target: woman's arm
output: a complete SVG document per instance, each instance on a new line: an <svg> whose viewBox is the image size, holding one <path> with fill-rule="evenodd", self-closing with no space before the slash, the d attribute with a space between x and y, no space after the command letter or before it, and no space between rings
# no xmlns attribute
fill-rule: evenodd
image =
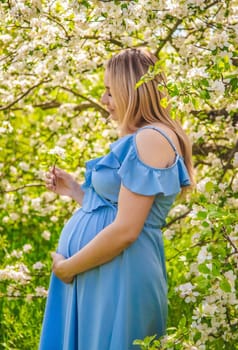
<svg viewBox="0 0 238 350"><path fill-rule="evenodd" d="M75 181L73 185L73 187L72 191L70 195L71 198L77 202L82 206L83 199L84 195L84 191L81 189L81 185Z"/></svg>
<svg viewBox="0 0 238 350"><path fill-rule="evenodd" d="M133 193L123 186L121 186L118 205L118 212L114 222L101 231L97 236L78 252L70 258L66 259L59 254L54 253L52 256L53 258L53 271L57 277L67 283L72 281L73 277L78 274L103 264L113 259L136 240L142 229L151 207L155 196L144 196Z"/></svg>

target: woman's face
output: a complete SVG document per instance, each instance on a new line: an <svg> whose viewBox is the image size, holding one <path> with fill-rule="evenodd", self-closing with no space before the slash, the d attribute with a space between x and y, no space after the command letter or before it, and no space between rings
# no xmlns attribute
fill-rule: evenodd
<svg viewBox="0 0 238 350"><path fill-rule="evenodd" d="M105 87L105 91L101 99L102 104L106 105L106 107L110 115L110 116L113 120L117 120L116 109L113 101L113 97L111 94L109 80L109 75L106 69L105 74L104 81Z"/></svg>

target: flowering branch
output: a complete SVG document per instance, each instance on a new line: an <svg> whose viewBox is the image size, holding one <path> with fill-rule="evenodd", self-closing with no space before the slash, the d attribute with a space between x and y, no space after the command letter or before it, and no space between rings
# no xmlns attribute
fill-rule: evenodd
<svg viewBox="0 0 238 350"><path fill-rule="evenodd" d="M51 81L51 79L47 79L49 80L45 80L41 81L38 83L32 86L26 91L15 100L7 105L5 106L0 106L0 111L6 110L10 108L26 96L33 90L41 85L45 83L47 83Z"/></svg>
<svg viewBox="0 0 238 350"><path fill-rule="evenodd" d="M165 45L171 38L173 34L177 29L180 24L182 23L182 19L177 19L176 23L174 25L171 29L169 33L167 34L166 38L162 40L158 48L155 53L156 56L158 56L160 52Z"/></svg>
<svg viewBox="0 0 238 350"><path fill-rule="evenodd" d="M16 192L25 188L32 187L44 187L44 185L45 184L41 183L36 184L38 183L34 184L29 184L23 185L17 188L13 189L5 190L1 190L0 193L3 193Z"/></svg>
<svg viewBox="0 0 238 350"><path fill-rule="evenodd" d="M60 86L58 87L66 91L70 92L76 96L81 98L85 100L90 102L92 105L93 106L101 112L104 117L107 117L108 115L108 111L99 104L91 99L81 94L74 90L63 86Z"/></svg>
<svg viewBox="0 0 238 350"><path fill-rule="evenodd" d="M204 115L206 115L211 121L215 121L216 117L223 116L227 118L228 118L229 114L227 110L224 108L222 109L213 109L209 111L200 110L198 111L194 110L190 111L191 114L195 116ZM238 121L238 113L235 113L232 115L233 121L234 126Z"/></svg>
<svg viewBox="0 0 238 350"><path fill-rule="evenodd" d="M70 40L72 36L70 36L65 28L61 22L59 22L59 20L51 15L47 14L42 14L46 17L51 21L55 23L61 28L62 28L66 36L67 40Z"/></svg>
<svg viewBox="0 0 238 350"><path fill-rule="evenodd" d="M179 253L177 253L171 257L166 260L170 261L173 260L175 258L179 255L189 250L197 247L202 246L205 244L210 243L216 243L222 240L218 239L215 240L210 239L208 239L210 240L205 240L192 245L190 247L186 247L186 248L180 251L177 248L178 252Z"/></svg>
<svg viewBox="0 0 238 350"><path fill-rule="evenodd" d="M97 40L99 41L104 40L106 39L99 36L91 35L86 35L82 37L79 38L82 40ZM122 48L125 46L118 40L114 38L111 37L108 39L105 40L108 41Z"/></svg>
<svg viewBox="0 0 238 350"><path fill-rule="evenodd" d="M166 227L166 228L171 226L171 225L187 216L191 211L191 209L189 209L189 210L179 216L176 217L167 223L164 227Z"/></svg>
<svg viewBox="0 0 238 350"><path fill-rule="evenodd" d="M54 101L49 101L44 103L38 104L33 105L34 108L43 108L41 109L46 110L60 107L63 104L56 100L52 100ZM92 103L88 103L84 102L86 103L82 103L76 106L75 106L74 110L80 112L86 109L95 107L96 106Z"/></svg>
<svg viewBox="0 0 238 350"><path fill-rule="evenodd" d="M222 228L223 232L223 236L230 244L233 248L234 249L234 253L237 254L238 254L238 249L237 247L231 239L229 235L226 234L226 231L224 227Z"/></svg>
<svg viewBox="0 0 238 350"><path fill-rule="evenodd" d="M227 170L231 168L231 163L233 159L235 153L238 152L238 141L237 141L235 146L231 151L227 153L227 162L223 169L223 170L222 174L218 180L218 183L221 182L225 175L227 171Z"/></svg>
<svg viewBox="0 0 238 350"><path fill-rule="evenodd" d="M208 154L209 153L214 153L218 152L220 154L220 158L226 160L229 155L231 151L231 149L222 145L201 144L195 144L197 143L193 144L193 154L195 155L199 155L204 156ZM224 153L224 149L228 150L226 151L228 152Z"/></svg>

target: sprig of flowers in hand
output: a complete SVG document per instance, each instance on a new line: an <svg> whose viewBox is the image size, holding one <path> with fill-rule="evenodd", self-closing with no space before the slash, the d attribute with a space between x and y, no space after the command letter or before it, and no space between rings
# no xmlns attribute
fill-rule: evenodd
<svg viewBox="0 0 238 350"><path fill-rule="evenodd" d="M65 150L62 148L58 146L56 146L50 150L49 153L50 154L55 156L54 159L53 167L52 168L53 174L55 174L55 169L56 163L58 159L58 158L65 159ZM54 182L54 186L56 186L55 180Z"/></svg>

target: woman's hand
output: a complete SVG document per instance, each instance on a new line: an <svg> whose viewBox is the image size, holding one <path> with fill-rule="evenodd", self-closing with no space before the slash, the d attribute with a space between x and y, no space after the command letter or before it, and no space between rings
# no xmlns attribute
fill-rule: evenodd
<svg viewBox="0 0 238 350"><path fill-rule="evenodd" d="M81 189L80 190L80 186L76 181L70 174L59 168L53 167L46 175L46 179L45 181L47 189L48 189L60 195L63 195L68 196L76 200L80 203L82 201L83 193Z"/></svg>
<svg viewBox="0 0 238 350"><path fill-rule="evenodd" d="M64 256L60 254L56 253L52 252L54 253L51 253L51 256L53 260L52 265L52 270L57 277L62 281L67 284L72 282L74 277L68 275L66 270L65 267L65 262L66 260Z"/></svg>
<svg viewBox="0 0 238 350"><path fill-rule="evenodd" d="M45 179L46 187L50 190L51 190L60 195L72 196L71 195L76 182L72 176L63 170L54 166L46 175L46 181Z"/></svg>

